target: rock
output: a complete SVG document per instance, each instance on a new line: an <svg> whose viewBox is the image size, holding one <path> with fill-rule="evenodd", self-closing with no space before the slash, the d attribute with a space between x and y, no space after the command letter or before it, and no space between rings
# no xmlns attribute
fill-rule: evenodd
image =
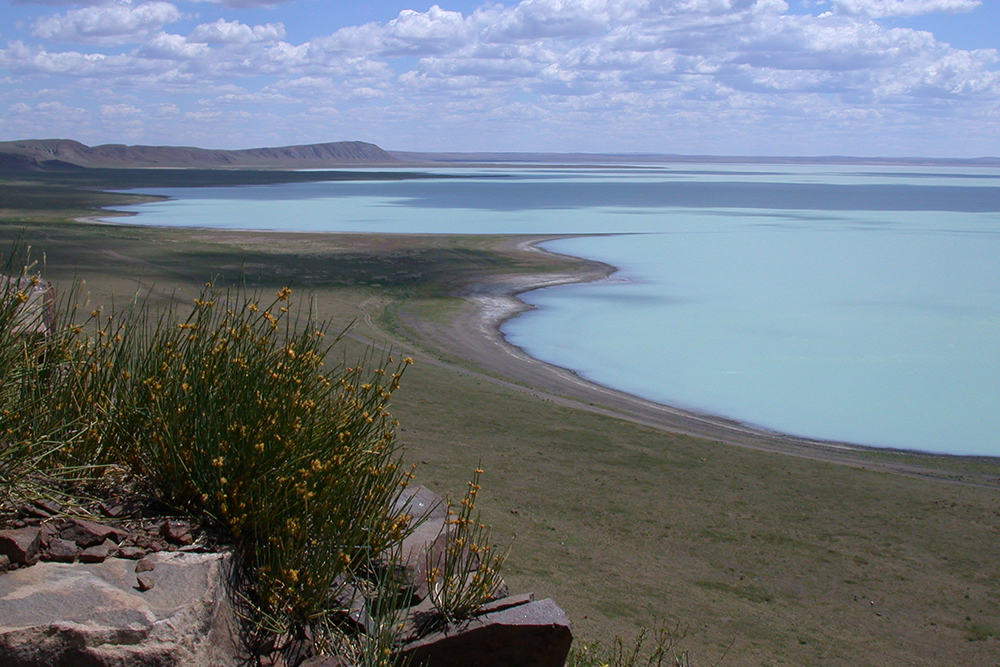
<svg viewBox="0 0 1000 667"><path fill-rule="evenodd" d="M59 515L63 508L59 503L50 499L38 500L33 503L35 507L51 516Z"/></svg>
<svg viewBox="0 0 1000 667"><path fill-rule="evenodd" d="M393 514L404 512L412 517L412 523L423 519L445 519L447 512L447 508L442 498L428 488L418 485L409 485L400 494L393 506Z"/></svg>
<svg viewBox="0 0 1000 667"><path fill-rule="evenodd" d="M14 312L14 325L11 331L16 335L36 334L45 336L54 328L56 317L55 292L53 286L46 281L24 276L16 278L0 275L0 298L13 298L20 302Z"/></svg>
<svg viewBox="0 0 1000 667"><path fill-rule="evenodd" d="M144 557L136 563L135 570L136 574L151 571L155 569L155 564L153 559Z"/></svg>
<svg viewBox="0 0 1000 667"><path fill-rule="evenodd" d="M515 606L479 616L458 625L449 626L404 646L400 652L400 657L412 660L412 664L435 667L563 667L572 641L569 620L552 600L546 599Z"/></svg>
<svg viewBox="0 0 1000 667"><path fill-rule="evenodd" d="M43 563L0 576L0 665L7 667L45 667L50 666L113 667L235 667L241 663L237 646L238 622L226 595L226 575L229 559L226 554L159 554L150 556L156 563L157 586L141 594L137 589L133 563L112 557L98 564Z"/></svg>
<svg viewBox="0 0 1000 667"><path fill-rule="evenodd" d="M124 559L137 560L142 558L147 554L146 550L140 547L132 546L126 546L117 548L117 556Z"/></svg>
<svg viewBox="0 0 1000 667"><path fill-rule="evenodd" d="M66 522L58 532L63 539L74 541L79 547L84 548L100 544L106 540L111 539L117 542L122 531L107 525L79 519L73 519Z"/></svg>
<svg viewBox="0 0 1000 667"><path fill-rule="evenodd" d="M188 545L193 542L193 538L191 534L191 525L185 522L170 520L163 520L159 533L167 540L175 544Z"/></svg>
<svg viewBox="0 0 1000 667"><path fill-rule="evenodd" d="M141 592L145 592L150 590L155 587L155 582L151 575L143 573L137 575L137 585L134 587Z"/></svg>
<svg viewBox="0 0 1000 667"><path fill-rule="evenodd" d="M48 560L62 562L72 562L77 558L78 548L75 542L62 539L53 539L49 544L44 554Z"/></svg>
<svg viewBox="0 0 1000 667"><path fill-rule="evenodd" d="M332 599L336 606L343 610L351 622L360 630L366 632L372 631L374 625L369 617L364 596L357 588L350 584L341 582L336 584Z"/></svg>
<svg viewBox="0 0 1000 667"><path fill-rule="evenodd" d="M534 593L527 593L513 596L507 596L496 599L486 603L477 611L477 615L482 615L503 610L522 605L527 604L534 601Z"/></svg>
<svg viewBox="0 0 1000 667"><path fill-rule="evenodd" d="M36 527L27 527L11 530L0 531L0 552L8 557L12 563L20 565L33 563L37 557L40 545L40 529Z"/></svg>
<svg viewBox="0 0 1000 667"><path fill-rule="evenodd" d="M84 563L100 563L107 559L117 546L112 540L106 540L104 543L84 549L79 555L79 560Z"/></svg>
<svg viewBox="0 0 1000 667"><path fill-rule="evenodd" d="M393 507L392 514L406 513L411 517L409 525L415 527L412 531L402 542L397 552L391 558L399 572L399 577L410 586L413 602L417 603L426 598L428 592L425 571L426 558L429 551L440 555L443 551L444 540L442 536L447 515L447 508L441 497L425 487L417 485L410 485L402 492Z"/></svg>
<svg viewBox="0 0 1000 667"><path fill-rule="evenodd" d="M10 568L11 562L8 556L0 553L0 574L6 573Z"/></svg>
<svg viewBox="0 0 1000 667"><path fill-rule="evenodd" d="M103 502L99 504L99 509L106 517L114 519L128 518L135 519L140 519L142 515L142 505L135 501L128 500L116 502Z"/></svg>

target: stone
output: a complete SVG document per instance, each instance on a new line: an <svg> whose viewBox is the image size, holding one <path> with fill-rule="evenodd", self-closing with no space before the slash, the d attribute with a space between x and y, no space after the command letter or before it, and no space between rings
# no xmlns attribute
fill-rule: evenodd
<svg viewBox="0 0 1000 667"><path fill-rule="evenodd" d="M44 553L48 560L60 562L72 562L77 558L78 548L75 542L62 539L52 539Z"/></svg>
<svg viewBox="0 0 1000 667"><path fill-rule="evenodd" d="M147 554L146 550L140 547L132 546L126 546L117 548L117 553L118 557L124 559L137 560L142 558Z"/></svg>
<svg viewBox="0 0 1000 667"><path fill-rule="evenodd" d="M42 563L0 576L0 666L11 667L79 666L84 667L235 667L241 664L238 637L238 621L225 590L230 558L225 554L175 554L155 553L157 587L142 593L135 589L134 563L113 557L96 564Z"/></svg>
<svg viewBox="0 0 1000 667"><path fill-rule="evenodd" d="M136 574L151 571L155 569L155 563L153 559L144 557L136 563L135 570Z"/></svg>
<svg viewBox="0 0 1000 667"><path fill-rule="evenodd" d="M0 552L8 557L12 563L20 565L32 563L37 557L40 545L40 529L36 527L27 527L10 530L0 530Z"/></svg>
<svg viewBox="0 0 1000 667"><path fill-rule="evenodd" d="M0 574L6 573L10 568L11 562L8 556L4 554L0 554Z"/></svg>
<svg viewBox="0 0 1000 667"><path fill-rule="evenodd" d="M506 596L493 600L482 605L477 611L477 615L481 615L503 610L529 603L534 601L534 593L527 593L510 596Z"/></svg>
<svg viewBox="0 0 1000 667"><path fill-rule="evenodd" d="M407 486L396 502L392 512L397 513L403 512L411 516L410 525L412 529L402 542L397 553L393 558L400 571L401 578L411 586L411 593L416 604L427 597L426 566L429 553L433 562L438 562L443 555L450 529L446 531L447 507L441 497L425 487L417 485Z"/></svg>
<svg viewBox="0 0 1000 667"><path fill-rule="evenodd" d="M79 555L79 560L84 563L100 563L107 559L118 546L111 540L106 540L104 543L84 549Z"/></svg>
<svg viewBox="0 0 1000 667"><path fill-rule="evenodd" d="M33 503L35 507L45 512L50 516L58 515L63 509L59 503L50 499L38 500Z"/></svg>
<svg viewBox="0 0 1000 667"><path fill-rule="evenodd" d="M335 586L332 597L333 602L345 613L350 621L361 631L368 632L373 631L374 625L368 615L366 601L360 590L348 583L337 582Z"/></svg>
<svg viewBox="0 0 1000 667"><path fill-rule="evenodd" d="M411 523L423 519L445 519L447 512L446 505L441 497L426 487L419 485L408 485L400 494L394 504L392 513L397 515L403 511L412 517Z"/></svg>
<svg viewBox="0 0 1000 667"><path fill-rule="evenodd" d="M168 519L162 522L159 533L167 540L172 543L182 545L190 545L193 541L190 523L178 521Z"/></svg>
<svg viewBox="0 0 1000 667"><path fill-rule="evenodd" d="M143 573L136 576L137 583L135 587L138 591L145 592L154 588L155 582L151 575Z"/></svg>
<svg viewBox="0 0 1000 667"><path fill-rule="evenodd" d="M457 625L451 625L423 637L402 647L399 657L412 660L411 664L434 667L564 667L572 640L569 620L561 609L549 599L522 604L479 616Z"/></svg>
<svg viewBox="0 0 1000 667"><path fill-rule="evenodd" d="M63 539L74 541L79 547L84 548L100 544L106 540L111 539L117 542L123 531L107 525L79 519L71 519L64 524L59 533Z"/></svg>
<svg viewBox="0 0 1000 667"><path fill-rule="evenodd" d="M120 502L108 502L100 503L99 508L102 513L109 518L115 519L126 518L139 519L142 515L142 507L138 502L132 501L122 501Z"/></svg>

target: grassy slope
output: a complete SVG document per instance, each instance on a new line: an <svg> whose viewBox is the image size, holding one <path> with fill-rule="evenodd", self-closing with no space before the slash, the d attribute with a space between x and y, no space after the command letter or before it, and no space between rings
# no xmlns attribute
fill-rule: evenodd
<svg viewBox="0 0 1000 667"><path fill-rule="evenodd" d="M570 614L580 635L598 639L658 620L678 620L691 626L688 640L697 664L710 664L733 642L723 665L996 665L1000 658L1000 584L996 561L1000 538L1000 497L996 491L906 478L677 437L623 421L563 407L499 385L418 360L394 402L407 457L419 463L418 480L442 492L458 492L480 459L487 472L480 504L501 535L518 534L508 578L513 589L554 597ZM541 257L521 258L491 251L491 239L456 237L396 237L180 231L46 222L65 214L42 207L3 205L2 245L27 223L29 242L46 256L48 276L65 285L75 274L85 279L95 303L132 294L140 274L161 298L193 296L202 282L216 275L236 276L243 265L270 287L288 283L313 290L319 310L343 325L357 318L359 335L380 338L364 322L372 302L432 302L439 317L448 316L447 288L480 271L531 270ZM74 213L91 204L66 197L59 204Z"/></svg>

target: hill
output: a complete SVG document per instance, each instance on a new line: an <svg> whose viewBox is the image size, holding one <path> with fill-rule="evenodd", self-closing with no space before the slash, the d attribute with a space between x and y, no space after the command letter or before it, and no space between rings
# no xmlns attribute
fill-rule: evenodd
<svg viewBox="0 0 1000 667"><path fill-rule="evenodd" d="M264 168L288 169L320 168L344 165L375 164L395 164L401 162L376 145L357 141L235 150L219 150L185 147L108 144L90 147L76 141L61 139L0 142L0 171L46 171L85 168Z"/></svg>

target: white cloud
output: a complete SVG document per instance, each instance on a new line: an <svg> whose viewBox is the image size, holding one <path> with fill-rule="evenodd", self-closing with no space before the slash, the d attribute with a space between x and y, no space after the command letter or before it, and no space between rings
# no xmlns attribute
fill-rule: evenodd
<svg viewBox="0 0 1000 667"><path fill-rule="evenodd" d="M101 117L106 120L111 119L120 119L131 118L142 113L140 109L130 104L124 104L108 105L101 105L99 112Z"/></svg>
<svg viewBox="0 0 1000 667"><path fill-rule="evenodd" d="M285 38L285 29L282 23L251 26L235 21L228 22L219 18L216 22L198 25L188 37L189 41L216 45L221 44L245 44L255 42L263 42L281 40Z"/></svg>
<svg viewBox="0 0 1000 667"><path fill-rule="evenodd" d="M903 17L909 17L934 13L954 13L971 11L981 4L981 0L832 0L832 4L838 13L878 18L898 16Z"/></svg>
<svg viewBox="0 0 1000 667"><path fill-rule="evenodd" d="M183 36L165 33L160 33L143 43L136 53L143 58L162 60L191 60L210 55L210 50L204 44L190 43Z"/></svg>
<svg viewBox="0 0 1000 667"><path fill-rule="evenodd" d="M51 41L112 46L138 42L148 35L157 31L166 25L180 20L183 16L176 6L167 2L155 1L136 5L126 2L87 7L38 19L33 25L33 35Z"/></svg>

